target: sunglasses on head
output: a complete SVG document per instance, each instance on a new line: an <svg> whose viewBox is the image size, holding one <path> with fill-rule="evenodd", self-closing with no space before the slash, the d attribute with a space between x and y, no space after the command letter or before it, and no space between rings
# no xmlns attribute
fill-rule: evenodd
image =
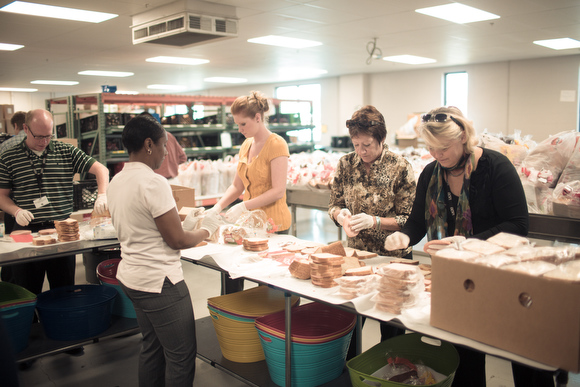
<svg viewBox="0 0 580 387"><path fill-rule="evenodd" d="M451 120L455 123L463 130L464 130L464 128L462 124L450 114L442 113L433 114L427 113L422 116L422 120L423 122L427 122L432 121L441 123L446 121Z"/></svg>
<svg viewBox="0 0 580 387"><path fill-rule="evenodd" d="M373 121L366 121L354 120L350 119L346 121L346 126L348 127L352 126L369 127L370 127L381 124L379 123L381 122Z"/></svg>

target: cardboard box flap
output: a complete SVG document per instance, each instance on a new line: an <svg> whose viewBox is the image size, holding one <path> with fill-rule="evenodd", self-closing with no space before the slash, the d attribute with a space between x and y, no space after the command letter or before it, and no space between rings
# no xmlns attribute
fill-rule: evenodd
<svg viewBox="0 0 580 387"><path fill-rule="evenodd" d="M181 186L177 185L171 185L173 196L177 205L178 211L183 207L195 207L195 192L194 188Z"/></svg>

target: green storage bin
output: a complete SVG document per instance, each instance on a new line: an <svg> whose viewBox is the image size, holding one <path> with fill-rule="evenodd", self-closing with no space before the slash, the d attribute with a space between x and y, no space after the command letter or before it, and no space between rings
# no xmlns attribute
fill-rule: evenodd
<svg viewBox="0 0 580 387"><path fill-rule="evenodd" d="M384 387L407 386L406 384L384 380L370 376L388 363L387 358L396 356L403 357L414 363L422 363L437 372L447 376L444 380L430 386L451 387L459 362L459 356L454 346L447 342L429 338L420 334L412 333L394 337L378 344L347 362L349 373L353 387ZM439 346L430 344L423 341L424 336L427 340L442 344Z"/></svg>

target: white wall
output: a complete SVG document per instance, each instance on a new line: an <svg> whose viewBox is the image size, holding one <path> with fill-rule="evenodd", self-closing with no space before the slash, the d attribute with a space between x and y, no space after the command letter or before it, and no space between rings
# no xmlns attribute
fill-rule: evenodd
<svg viewBox="0 0 580 387"><path fill-rule="evenodd" d="M322 134L321 146L330 145L331 136L346 135L347 131L344 123L356 109L366 104L373 104L384 115L389 133L388 140L392 143L394 132L406 122L409 114L426 111L442 105L443 77L446 72L467 71L469 75L468 108L468 118L472 120L478 132L488 128L489 132L510 134L517 130L537 141L542 141L550 135L564 130L578 130L578 94L580 55L547 58L458 66L442 68L380 73L346 75L338 77L273 84L247 85L206 90L196 93L202 95L225 96L247 95L251 90L259 90L269 97L274 96L275 88L279 86L314 83L320 83L322 87L322 124L328 131ZM1 92L0 104L14 104L17 111L43 107L46 99L56 95L36 93L13 93ZM560 101L561 90L574 92L574 102Z"/></svg>

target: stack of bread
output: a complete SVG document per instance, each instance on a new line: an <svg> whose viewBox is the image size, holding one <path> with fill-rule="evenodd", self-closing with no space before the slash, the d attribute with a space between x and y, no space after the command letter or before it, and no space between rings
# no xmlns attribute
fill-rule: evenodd
<svg viewBox="0 0 580 387"><path fill-rule="evenodd" d="M54 222L56 230L58 237L58 241L62 242L71 241L75 241L80 239L79 226L78 221L75 219L69 218L63 221L56 221Z"/></svg>
<svg viewBox="0 0 580 387"><path fill-rule="evenodd" d="M412 307L417 303L419 294L424 290L423 276L418 265L411 265L403 263L380 264L376 271L380 277L377 288L378 292L371 300L375 302L375 306L379 310L395 314L400 314L404 308Z"/></svg>
<svg viewBox="0 0 580 387"><path fill-rule="evenodd" d="M334 280L343 276L342 265L344 262L344 257L342 256L329 253L315 253L310 256L311 263L310 264L312 284L326 288L327 288L339 285Z"/></svg>
<svg viewBox="0 0 580 387"><path fill-rule="evenodd" d="M245 250L249 251L253 251L255 252L268 250L269 246L268 245L268 239L266 238L261 238L254 237L250 238L244 238L242 241L243 246Z"/></svg>
<svg viewBox="0 0 580 387"><path fill-rule="evenodd" d="M42 235L37 237L33 237L32 243L36 246L40 246L45 245L54 244L56 243L56 239L49 235Z"/></svg>
<svg viewBox="0 0 580 387"><path fill-rule="evenodd" d="M504 270L515 271L535 276L543 276L562 279L567 279L571 281L580 281L580 275L576 268L580 266L580 248L573 245L545 246L534 246L527 238L502 232L495 235L484 241L470 238L459 244L439 250L434 254L432 258L458 259Z"/></svg>

